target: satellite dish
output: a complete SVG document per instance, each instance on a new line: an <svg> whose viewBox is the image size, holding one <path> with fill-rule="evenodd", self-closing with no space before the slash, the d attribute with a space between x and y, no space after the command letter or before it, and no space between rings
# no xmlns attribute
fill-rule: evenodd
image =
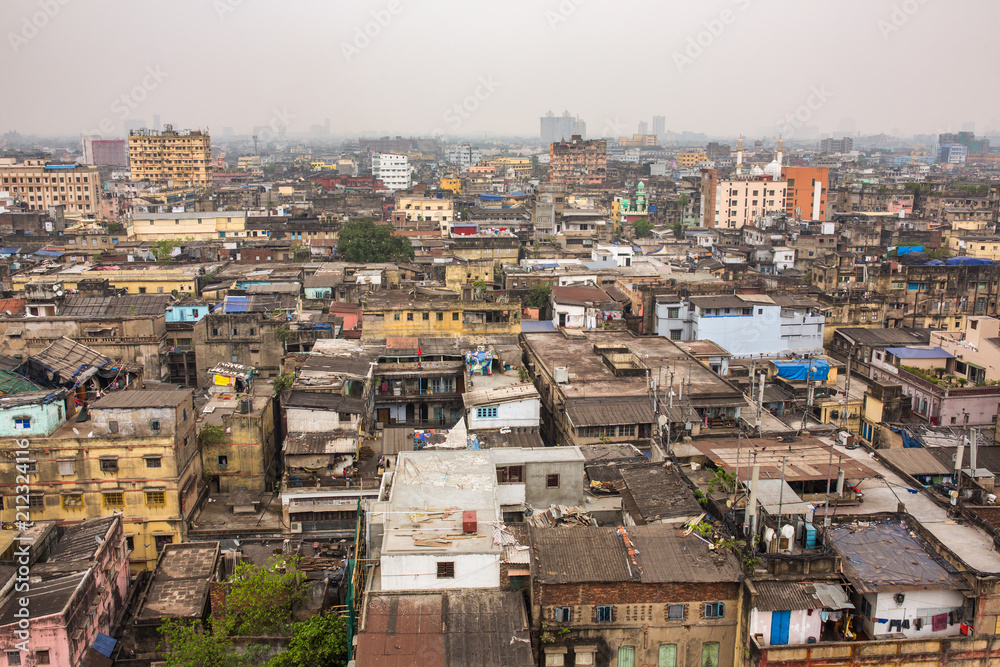
<svg viewBox="0 0 1000 667"><path fill-rule="evenodd" d="M59 297L63 296L64 292L61 290L56 290L55 294L58 298Z"/></svg>
<svg viewBox="0 0 1000 667"><path fill-rule="evenodd" d="M661 427L665 425L667 422L667 416L665 415L660 415L658 418L658 422Z"/></svg>

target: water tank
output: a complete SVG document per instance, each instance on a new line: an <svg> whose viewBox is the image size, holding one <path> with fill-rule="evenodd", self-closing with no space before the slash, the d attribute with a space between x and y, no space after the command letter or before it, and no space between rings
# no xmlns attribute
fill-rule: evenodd
<svg viewBox="0 0 1000 667"><path fill-rule="evenodd" d="M465 510L462 514L463 533L468 534L476 534L478 530L477 514L475 510Z"/></svg>
<svg viewBox="0 0 1000 667"><path fill-rule="evenodd" d="M562 384L568 382L568 368L563 366L559 367L555 367L554 372L555 382Z"/></svg>

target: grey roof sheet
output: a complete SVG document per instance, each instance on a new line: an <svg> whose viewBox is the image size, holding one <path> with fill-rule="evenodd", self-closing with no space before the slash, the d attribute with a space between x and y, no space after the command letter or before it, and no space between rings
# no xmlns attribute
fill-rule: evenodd
<svg viewBox="0 0 1000 667"><path fill-rule="evenodd" d="M894 448L876 450L876 456L909 475L950 475L954 470L947 465L926 448Z"/></svg>
<svg viewBox="0 0 1000 667"><path fill-rule="evenodd" d="M92 297L72 296L65 299L60 310L60 316L84 318L142 316L156 316L164 314L173 297L168 294L141 294L120 296Z"/></svg>
<svg viewBox="0 0 1000 667"><path fill-rule="evenodd" d="M82 366L87 366L100 368L110 364L111 360L107 357L84 345L64 337L55 341L39 353L32 355L32 359L59 373L63 380L74 376Z"/></svg>
<svg viewBox="0 0 1000 667"><path fill-rule="evenodd" d="M641 521L647 523L698 516L702 510L689 486L684 482L675 466L666 467L656 464L621 466L620 473L626 488L622 492L623 496L628 493L641 515ZM632 517L639 523L640 517Z"/></svg>
<svg viewBox="0 0 1000 667"><path fill-rule="evenodd" d="M754 581L753 585L757 592L756 608L760 611L778 611L820 609L837 609L854 608L847 598L847 594L839 583L763 580L765 581Z"/></svg>
<svg viewBox="0 0 1000 667"><path fill-rule="evenodd" d="M863 593L934 589L967 589L966 583L953 567L937 555L924 541L899 521L870 522L866 525L854 523L834 526L828 532L828 538L833 547L842 556L844 573L858 591Z"/></svg>
<svg viewBox="0 0 1000 667"><path fill-rule="evenodd" d="M835 331L835 335L840 335L859 345L868 346L887 346L913 344L928 344L930 340L930 330L921 328L914 329L910 328L853 327L839 328Z"/></svg>
<svg viewBox="0 0 1000 667"><path fill-rule="evenodd" d="M647 401L637 400L633 398L587 398L566 400L566 413L574 427L591 426L637 424L644 423L652 423L655 419L651 405Z"/></svg>
<svg viewBox="0 0 1000 667"><path fill-rule="evenodd" d="M292 391L283 407L296 408L308 408L357 414L362 414L365 409L365 401L360 398L347 397L334 393L313 392L307 391Z"/></svg>
<svg viewBox="0 0 1000 667"><path fill-rule="evenodd" d="M87 520L65 531L59 539L48 560L51 562L87 561L92 559L100 546L99 542L96 538L104 539L112 525L119 520L115 515L98 519Z"/></svg>
<svg viewBox="0 0 1000 667"><path fill-rule="evenodd" d="M355 453L357 449L358 436L355 431L343 430L324 433L290 433L286 436L283 446L285 456L306 455L318 455L344 453Z"/></svg>

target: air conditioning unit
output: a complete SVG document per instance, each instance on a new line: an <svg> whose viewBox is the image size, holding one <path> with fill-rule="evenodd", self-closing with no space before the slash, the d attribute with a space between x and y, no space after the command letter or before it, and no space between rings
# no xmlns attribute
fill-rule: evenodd
<svg viewBox="0 0 1000 667"><path fill-rule="evenodd" d="M302 522L290 522L290 533L302 533Z"/></svg>

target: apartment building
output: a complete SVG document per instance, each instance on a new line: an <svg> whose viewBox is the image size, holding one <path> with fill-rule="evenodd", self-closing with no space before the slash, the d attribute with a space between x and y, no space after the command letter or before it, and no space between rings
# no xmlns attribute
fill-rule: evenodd
<svg viewBox="0 0 1000 667"><path fill-rule="evenodd" d="M28 396L0 407L0 422L20 423L19 436L29 440L30 507L33 520L50 521L71 525L117 512L122 513L132 570L152 569L159 551L166 545L186 539L188 522L205 487L195 431L195 411L190 390L136 390L111 392L88 405L85 421L79 422L73 417L73 408L57 396ZM14 480L14 439L0 442L0 479ZM24 417L25 408L34 403L64 408L54 421ZM8 499L13 509L14 496Z"/></svg>
<svg viewBox="0 0 1000 667"><path fill-rule="evenodd" d="M606 139L584 141L579 134L572 136L569 141L564 140L550 145L550 184L593 186L599 187L604 185L607 174L607 150Z"/></svg>
<svg viewBox="0 0 1000 667"><path fill-rule="evenodd" d="M795 167L783 167L781 176L786 183L786 192L785 213L788 217L804 220L825 221L829 214L827 195L829 184L829 169L825 168Z"/></svg>
<svg viewBox="0 0 1000 667"><path fill-rule="evenodd" d="M366 297L363 303L363 339L368 340L383 340L388 337L403 336L467 336L497 334L520 334L520 302L516 298L505 302L460 299L454 292L439 289L435 294L421 295L396 290L372 293Z"/></svg>
<svg viewBox="0 0 1000 667"><path fill-rule="evenodd" d="M205 212L162 213L136 213L129 222L127 228L130 239L142 242L149 242L161 240L175 240L180 241L185 239L206 240L248 237L250 233L246 228L247 216L244 212L230 211L211 211Z"/></svg>
<svg viewBox="0 0 1000 667"><path fill-rule="evenodd" d="M105 140L97 136L84 136L82 140L83 154L83 163L89 165L128 167L128 142L123 139Z"/></svg>
<svg viewBox="0 0 1000 667"><path fill-rule="evenodd" d="M5 190L28 206L30 211L43 211L53 207L61 207L65 214L71 217L82 217L100 213L100 177L97 167L57 163L39 159L27 159L19 163L13 158L0 158L0 190Z"/></svg>
<svg viewBox="0 0 1000 667"><path fill-rule="evenodd" d="M395 208L392 214L392 218L397 229L417 227L421 227L420 223L429 228L439 228L442 236L447 236L451 230L451 224L455 219L455 213L452 199L448 198L409 196L397 195Z"/></svg>
<svg viewBox="0 0 1000 667"><path fill-rule="evenodd" d="M372 156L372 176L379 181L387 188L392 191L407 190L412 186L411 171L407 155L385 153L377 153Z"/></svg>
<svg viewBox="0 0 1000 667"><path fill-rule="evenodd" d="M162 131L145 129L129 131L129 161L132 180L153 182L159 184L183 184L205 186L211 185L211 142L209 134L200 130L175 131L169 123Z"/></svg>

